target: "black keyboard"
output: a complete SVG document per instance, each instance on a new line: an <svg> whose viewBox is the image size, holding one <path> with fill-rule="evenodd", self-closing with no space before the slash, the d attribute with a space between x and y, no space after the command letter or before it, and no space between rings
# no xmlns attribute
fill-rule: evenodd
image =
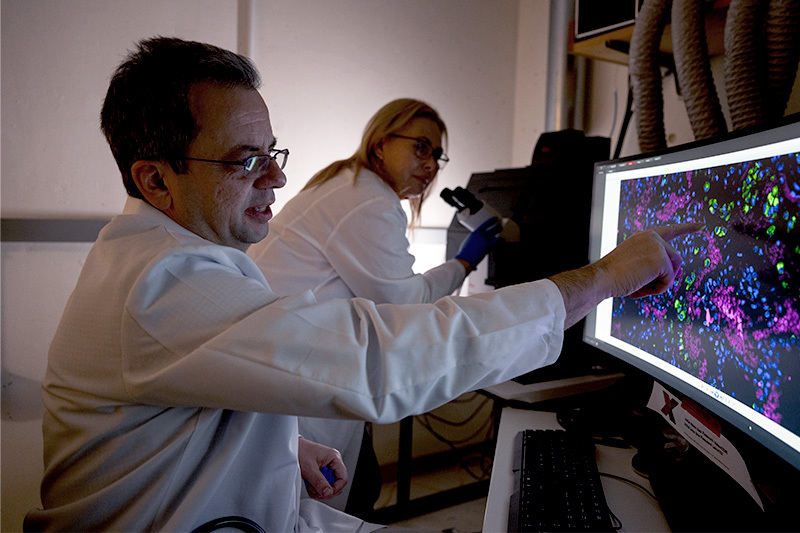
<svg viewBox="0 0 800 533"><path fill-rule="evenodd" d="M596 465L594 445L589 435L566 431L546 430L524 430L516 436L513 467L515 479L515 492L510 499L508 528L510 532L604 531L614 531Z"/></svg>

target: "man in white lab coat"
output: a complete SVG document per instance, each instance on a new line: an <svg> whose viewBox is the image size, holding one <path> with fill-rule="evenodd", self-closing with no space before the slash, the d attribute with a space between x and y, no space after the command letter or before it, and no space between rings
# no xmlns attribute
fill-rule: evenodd
<svg viewBox="0 0 800 533"><path fill-rule="evenodd" d="M279 300L245 250L267 234L275 190L286 183L282 168L289 151L278 149L266 105L257 91L260 77L247 59L212 46L159 37L142 43L114 73L100 119L130 197L123 212L103 229L91 251L52 344L44 386L45 475L42 484L43 509L32 510L25 519L27 530L192 530L229 516L229 524L270 531L368 531L379 528L300 496L305 478L318 498L330 497L343 487L348 477L336 452L298 438L296 415L390 422L437 407L467 391L498 383L556 360L564 331L606 297L661 292L671 284L682 260L666 240L695 228L684 226L637 234L594 265L543 280L468 298L448 297L430 305L376 305L364 299L334 300L318 305L310 291ZM331 487L318 469L327 465L337 478Z"/></svg>

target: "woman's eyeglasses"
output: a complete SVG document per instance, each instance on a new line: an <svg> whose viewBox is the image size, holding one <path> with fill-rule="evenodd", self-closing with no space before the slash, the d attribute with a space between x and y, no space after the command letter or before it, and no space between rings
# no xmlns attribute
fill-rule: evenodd
<svg viewBox="0 0 800 533"><path fill-rule="evenodd" d="M415 155L419 158L425 160L432 157L436 162L440 170L444 168L449 160L442 148L433 148L429 141L423 138L412 137L396 134L390 134L387 136L392 137L406 139L415 141Z"/></svg>

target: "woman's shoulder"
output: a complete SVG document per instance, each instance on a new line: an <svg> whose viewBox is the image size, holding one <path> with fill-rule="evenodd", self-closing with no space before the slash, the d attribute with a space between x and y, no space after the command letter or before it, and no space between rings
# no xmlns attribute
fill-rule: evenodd
<svg viewBox="0 0 800 533"><path fill-rule="evenodd" d="M318 203L323 202L330 207L342 209L352 209L363 204L399 205L399 199L392 189L378 176L373 172L366 169L361 169L357 176L352 169L347 169L328 181L316 187L301 192L309 194L306 203Z"/></svg>

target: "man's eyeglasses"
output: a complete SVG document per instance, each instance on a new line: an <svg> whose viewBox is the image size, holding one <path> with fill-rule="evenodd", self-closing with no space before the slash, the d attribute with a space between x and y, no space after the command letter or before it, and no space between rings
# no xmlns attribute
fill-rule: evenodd
<svg viewBox="0 0 800 533"><path fill-rule="evenodd" d="M440 170L444 168L449 160L442 148L434 148L427 139L406 136L397 134L388 134L389 137L401 138L415 141L415 155L419 158L425 160L431 157L436 161Z"/></svg>
<svg viewBox="0 0 800 533"><path fill-rule="evenodd" d="M186 160L241 166L244 168L245 175L256 174L267 166L271 160L275 160L281 170L285 167L289 153L289 149L269 149L267 154L263 155L254 155L240 161L233 161L215 160L189 157L185 157Z"/></svg>

